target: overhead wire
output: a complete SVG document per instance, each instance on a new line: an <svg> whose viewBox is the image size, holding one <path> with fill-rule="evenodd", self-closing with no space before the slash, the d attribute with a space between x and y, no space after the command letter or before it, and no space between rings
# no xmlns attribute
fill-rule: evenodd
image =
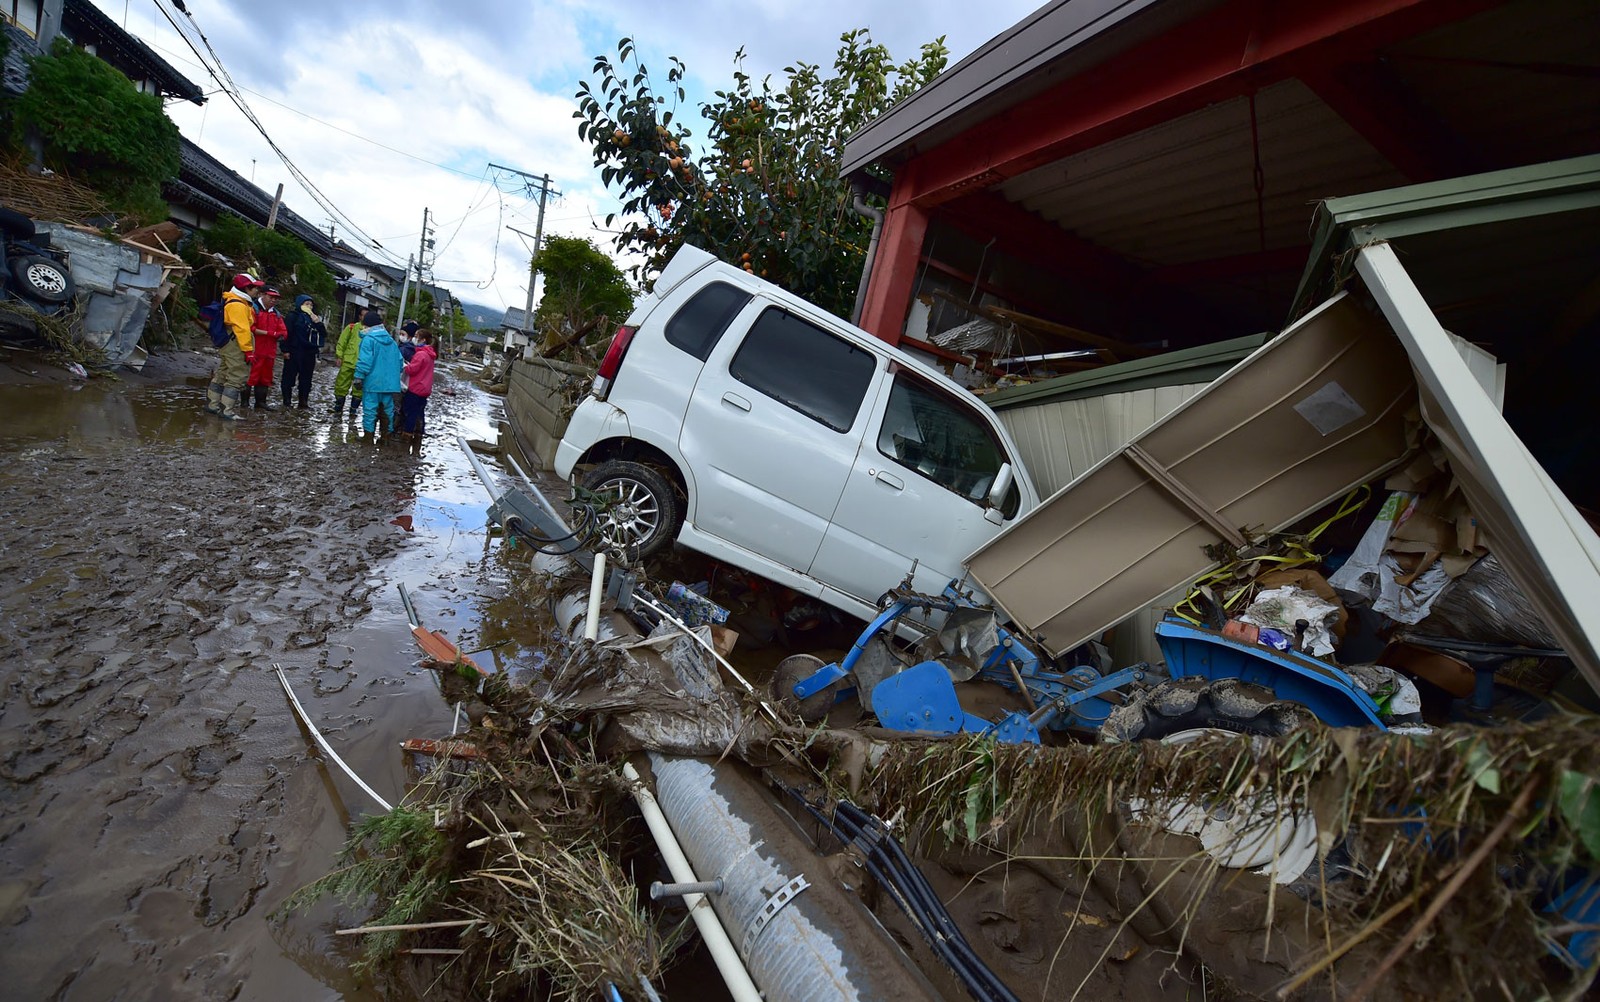
<svg viewBox="0 0 1600 1002"><path fill-rule="evenodd" d="M399 264L398 258L358 225L349 215L341 210L307 177L273 138L251 108L207 37L181 0L165 0L182 13L211 57L209 62L175 17L167 9L162 0L154 0L155 6L233 103L256 129L292 176L323 210L345 227L348 232L394 263Z"/></svg>

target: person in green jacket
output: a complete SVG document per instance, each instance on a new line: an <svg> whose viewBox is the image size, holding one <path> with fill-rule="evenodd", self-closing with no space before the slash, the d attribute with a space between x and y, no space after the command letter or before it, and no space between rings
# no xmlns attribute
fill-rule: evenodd
<svg viewBox="0 0 1600 1002"><path fill-rule="evenodd" d="M334 386L334 416L343 415L347 396L353 396L357 402L362 399L362 385L355 381L355 370L359 357L362 328L359 313L357 319L343 328L336 344L335 354L339 364ZM353 419L359 408L352 401L350 414Z"/></svg>

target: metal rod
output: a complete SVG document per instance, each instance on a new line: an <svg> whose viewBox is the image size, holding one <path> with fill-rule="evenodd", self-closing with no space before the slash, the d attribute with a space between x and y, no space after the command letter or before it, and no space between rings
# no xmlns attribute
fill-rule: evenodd
<svg viewBox="0 0 1600 1002"><path fill-rule="evenodd" d="M281 664L274 663L273 666L297 716L310 733L320 749L366 793L386 811L393 811L392 805L380 796L352 770L335 751L312 722L296 696L288 680Z"/></svg>
<svg viewBox="0 0 1600 1002"><path fill-rule="evenodd" d="M457 435L458 443L466 455L473 470L489 495L492 501L498 501L500 495L496 492L492 478L489 472L469 445L465 436Z"/></svg>
<svg viewBox="0 0 1600 1002"><path fill-rule="evenodd" d="M534 499L562 528L564 533L571 534L572 530L566 521L544 494L521 467L513 456L508 453L506 457L508 461L525 485Z"/></svg>
<svg viewBox="0 0 1600 1002"><path fill-rule="evenodd" d="M402 603L407 615L408 623L413 629L420 627L420 621L405 584L401 582L397 586Z"/></svg>
<svg viewBox="0 0 1600 1002"><path fill-rule="evenodd" d="M651 900L659 900L664 897L674 897L692 894L721 894L724 890L724 881L719 878L714 880L689 883L665 883L658 881L652 882L650 889Z"/></svg>

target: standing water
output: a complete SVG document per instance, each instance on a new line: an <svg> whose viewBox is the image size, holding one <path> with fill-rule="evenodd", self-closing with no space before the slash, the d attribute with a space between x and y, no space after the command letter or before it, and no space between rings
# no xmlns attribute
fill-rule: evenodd
<svg viewBox="0 0 1600 1002"><path fill-rule="evenodd" d="M351 916L325 906L307 915L272 916L290 893L328 872L351 819L378 809L349 779L316 760L271 667L281 663L307 712L341 755L384 798L399 803L408 783L400 740L449 734L453 718L431 671L420 670L395 585L405 582L425 623L474 648L485 612L504 592L504 570L485 524L486 497L455 444L456 434L491 439L496 401L467 384L442 377L429 406L429 430L419 454L360 441L359 423L332 417L329 369L319 373L315 410L247 411L248 420L229 425L201 412L202 386L12 386L0 388L0 839L0 967L5 997L23 999L364 999L372 996L347 970L360 945L331 931Z"/></svg>

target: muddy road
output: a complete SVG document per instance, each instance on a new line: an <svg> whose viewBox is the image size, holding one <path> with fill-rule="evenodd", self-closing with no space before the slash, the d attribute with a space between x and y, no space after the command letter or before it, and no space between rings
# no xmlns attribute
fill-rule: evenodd
<svg viewBox="0 0 1600 1002"><path fill-rule="evenodd" d="M0 919L0 985L14 999L365 999L373 996L345 972L353 943L329 933L342 917L332 908L277 920L270 916L294 890L328 871L351 816L377 810L351 782L316 761L270 666L282 663L303 704L343 757L384 797L398 802L408 782L399 740L448 735L453 717L430 672L419 670L395 584L406 582L424 622L472 646L505 582L499 546L484 530L485 496L455 444L455 434L493 439L496 402L441 367L421 453L359 441L359 424L329 415L332 370L319 371L314 410L257 412L231 426L201 413L203 386L194 376L167 384L0 385ZM514 642L495 657L525 653Z"/></svg>

